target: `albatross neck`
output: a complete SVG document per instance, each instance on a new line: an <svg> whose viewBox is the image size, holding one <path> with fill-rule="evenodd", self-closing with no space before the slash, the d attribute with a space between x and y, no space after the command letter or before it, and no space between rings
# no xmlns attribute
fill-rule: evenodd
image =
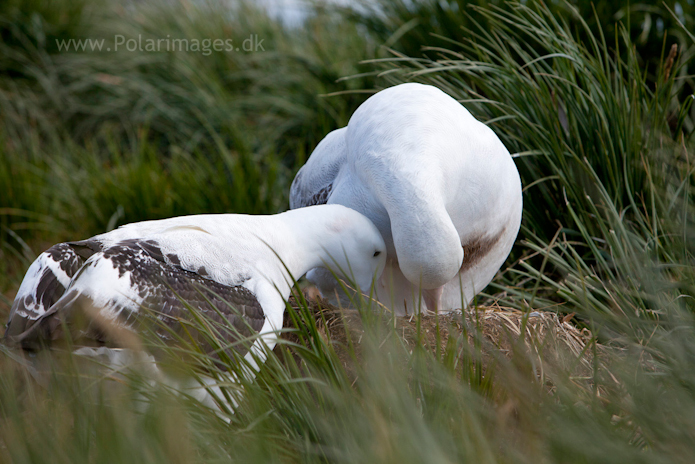
<svg viewBox="0 0 695 464"><path fill-rule="evenodd" d="M447 211L438 185L433 181L431 185L421 179L410 176L401 176L380 192L381 200L389 215L394 247L401 269L406 277L414 284L429 289L440 287L453 278L459 270L464 257L459 235Z"/></svg>
<svg viewBox="0 0 695 464"><path fill-rule="evenodd" d="M291 250L291 252L277 251L285 265L295 279L297 279L313 268L322 267L330 260L328 249L340 248L338 233L330 230L329 224L340 220L339 213L336 209L324 205L301 208L284 212L275 216L282 224L274 234L282 241L281 247ZM318 212L316 208L322 208Z"/></svg>

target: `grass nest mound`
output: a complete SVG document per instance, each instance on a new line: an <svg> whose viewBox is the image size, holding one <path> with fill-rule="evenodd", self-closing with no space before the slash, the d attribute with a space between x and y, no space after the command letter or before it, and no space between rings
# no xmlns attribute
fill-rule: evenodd
<svg viewBox="0 0 695 464"><path fill-rule="evenodd" d="M573 314L563 316L551 311L539 311L525 312L497 305L476 307L440 315L426 314L401 317L385 313L367 317L375 323L365 321L362 314L356 310L335 307L321 297L305 292L308 311L315 321L318 333L326 344L333 348L341 362L349 372L354 372L354 365L363 362L364 345L371 327L375 325L381 330L377 336L383 341L395 335L405 348L410 351L419 344L438 356L472 357L481 362L484 372L496 361L518 361L520 355L529 364L540 381L552 384L553 373L561 371L569 374L572 381L591 383L591 378L598 362L604 369L608 348L598 343L589 329L579 327L573 323ZM293 318L288 311L302 312L302 306L294 295L289 302L289 308L285 315L284 327L290 329L282 334L282 338L290 342L301 343L295 331L291 330L301 318Z"/></svg>

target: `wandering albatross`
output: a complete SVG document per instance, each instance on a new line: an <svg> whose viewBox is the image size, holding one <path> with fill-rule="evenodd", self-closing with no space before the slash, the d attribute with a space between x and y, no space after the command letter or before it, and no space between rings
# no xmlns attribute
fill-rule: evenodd
<svg viewBox="0 0 695 464"><path fill-rule="evenodd" d="M368 98L352 115L346 127L332 131L320 142L292 182L289 206L294 209L324 203L345 205L360 212L373 221L385 239L387 250L387 266L376 286L378 300L401 315L413 313L423 307L434 312L443 312L464 307L490 282L510 252L520 226L522 211L522 195L520 177L509 152L491 129L473 117L465 107L435 86L407 83L385 89ZM306 277L316 284L323 296L334 301L342 297L331 274L324 269L319 268L309 272Z"/></svg>
<svg viewBox="0 0 695 464"><path fill-rule="evenodd" d="M155 311L165 324L176 325L179 318L190 318L186 303L216 321L235 327L239 332L227 334L231 346L241 336L257 336L252 346L238 347L254 369L266 353L261 344L273 349L282 325L285 302L289 297L293 283L309 270L318 266L325 266L352 281L368 294L374 278L382 272L386 261L385 244L376 227L360 213L340 205L323 205L268 216L257 216L230 214L188 216L128 224L110 232L81 241L56 244L40 255L29 268L12 306L5 336L9 343L29 349L38 349L61 337L63 327L69 326L79 313L87 313L88 327L79 330L103 343L111 332L105 325L113 323L129 332L137 327L138 315L144 307Z"/></svg>

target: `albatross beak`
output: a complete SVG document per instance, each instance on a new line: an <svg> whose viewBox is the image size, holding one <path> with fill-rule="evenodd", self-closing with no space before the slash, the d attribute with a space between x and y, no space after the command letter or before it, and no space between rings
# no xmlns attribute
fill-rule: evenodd
<svg viewBox="0 0 695 464"><path fill-rule="evenodd" d="M438 310L441 305L441 299L443 292L443 286L432 289L422 289L422 296L425 302L427 310L435 314L438 314Z"/></svg>

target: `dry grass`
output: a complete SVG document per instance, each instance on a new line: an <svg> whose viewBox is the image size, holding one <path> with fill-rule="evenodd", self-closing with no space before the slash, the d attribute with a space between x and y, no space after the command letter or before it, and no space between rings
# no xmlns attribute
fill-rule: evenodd
<svg viewBox="0 0 695 464"><path fill-rule="evenodd" d="M530 364L540 382L552 388L554 371L570 373L570 380L579 383L585 388L591 388L592 373L596 368L594 358L605 369L604 359L608 354L608 348L596 342L590 330L577 327L573 322L574 313L560 318L557 313L546 311L534 311L529 313L496 305L487 307L483 306L438 316L432 315L401 317L384 316L379 322L386 328L391 325L396 330L384 332L384 339L390 334L395 334L410 352L417 343L439 356L446 356L453 348L457 357L472 355L481 359L484 372L496 360L502 359L511 360L517 354ZM334 307L315 292L305 291L308 307L315 319L318 332L325 342L333 347L341 362L348 372L354 372L354 365L362 363L365 327L359 311ZM285 332L281 337L291 342L300 342L293 332ZM289 305L296 311L301 310L296 298L292 297ZM284 326L292 327L291 317L286 312ZM469 346L459 346L465 335Z"/></svg>

